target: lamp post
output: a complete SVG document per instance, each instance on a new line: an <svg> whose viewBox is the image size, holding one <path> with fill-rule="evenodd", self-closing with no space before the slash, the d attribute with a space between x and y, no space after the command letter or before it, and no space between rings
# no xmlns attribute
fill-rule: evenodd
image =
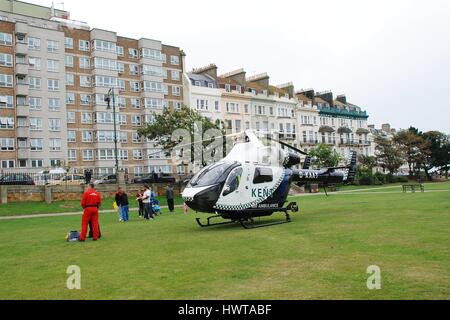
<svg viewBox="0 0 450 320"><path fill-rule="evenodd" d="M116 111L115 99L114 88L111 88L108 92L105 98L105 102L107 102L107 110L111 110L111 100L112 102L113 115L114 131L114 135L115 155L115 160L116 178L118 181L119 169L118 151L117 142L118 142L117 135Z"/></svg>

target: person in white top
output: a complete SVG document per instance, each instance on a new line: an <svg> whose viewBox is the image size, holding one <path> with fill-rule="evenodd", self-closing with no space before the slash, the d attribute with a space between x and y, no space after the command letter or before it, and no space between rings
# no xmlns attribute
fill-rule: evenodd
<svg viewBox="0 0 450 320"><path fill-rule="evenodd" d="M144 187L145 191L142 197L142 199L144 206L145 211L144 212L144 219L147 220L153 220L154 215L151 202L151 195L152 193L150 189L146 184Z"/></svg>

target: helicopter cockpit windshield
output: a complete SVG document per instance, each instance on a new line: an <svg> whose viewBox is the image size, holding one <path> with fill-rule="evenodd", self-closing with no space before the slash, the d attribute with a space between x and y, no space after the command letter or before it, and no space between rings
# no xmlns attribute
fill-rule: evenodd
<svg viewBox="0 0 450 320"><path fill-rule="evenodd" d="M228 172L234 167L238 165L238 163L233 161L223 161L209 166L200 171L194 178L190 181L189 186L194 187L204 187L216 184L217 183L222 182L224 175Z"/></svg>

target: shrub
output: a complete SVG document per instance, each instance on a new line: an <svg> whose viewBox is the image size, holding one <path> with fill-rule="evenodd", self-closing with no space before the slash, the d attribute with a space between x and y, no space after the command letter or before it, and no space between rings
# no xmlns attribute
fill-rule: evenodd
<svg viewBox="0 0 450 320"><path fill-rule="evenodd" d="M383 173L379 172L376 172L374 175L374 183L378 185L382 185L386 183L386 177Z"/></svg>

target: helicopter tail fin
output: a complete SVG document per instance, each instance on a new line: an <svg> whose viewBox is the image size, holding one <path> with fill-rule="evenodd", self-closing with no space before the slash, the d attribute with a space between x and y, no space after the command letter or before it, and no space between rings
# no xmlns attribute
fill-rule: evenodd
<svg viewBox="0 0 450 320"><path fill-rule="evenodd" d="M347 176L345 182L348 183L352 183L354 180L356 175L357 167L357 155L356 151L351 151L349 159L348 170Z"/></svg>
<svg viewBox="0 0 450 320"><path fill-rule="evenodd" d="M312 158L311 156L306 156L303 166L303 169L306 170L310 169Z"/></svg>

